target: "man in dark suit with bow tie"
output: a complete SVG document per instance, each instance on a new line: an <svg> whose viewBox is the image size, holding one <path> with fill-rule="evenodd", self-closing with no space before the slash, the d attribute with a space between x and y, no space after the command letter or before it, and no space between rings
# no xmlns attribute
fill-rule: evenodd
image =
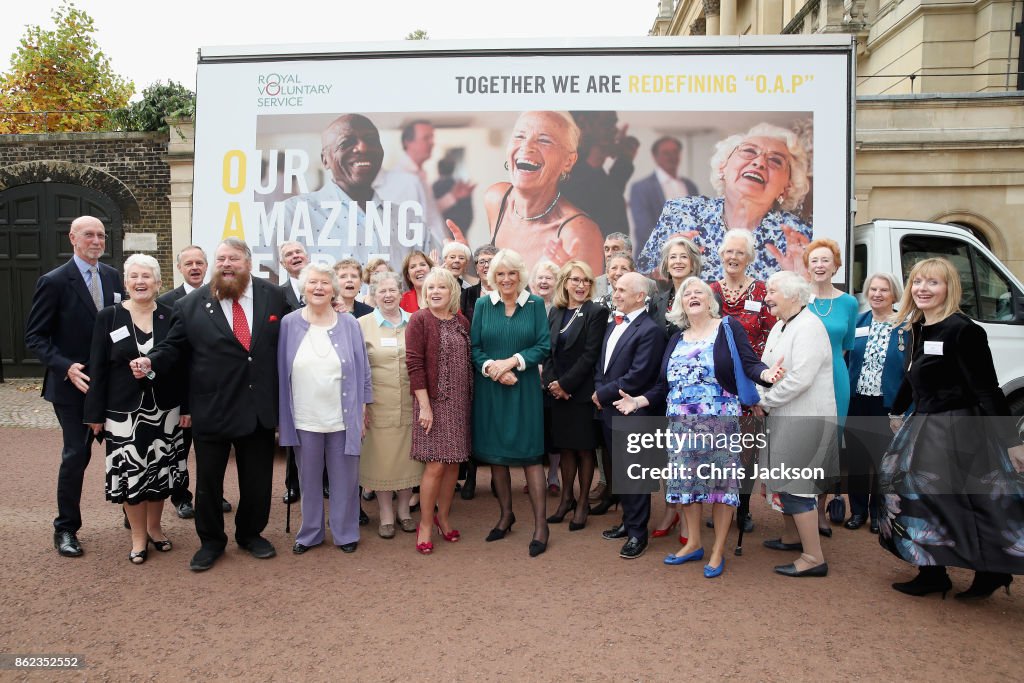
<svg viewBox="0 0 1024 683"><path fill-rule="evenodd" d="M39 278L26 324L25 341L46 369L41 395L52 403L63 433L63 447L57 485L58 515L54 521L54 546L62 557L78 557L83 552L76 535L81 525L80 501L85 470L90 460L93 434L83 421L84 397L89 385L89 370L85 365L89 358L92 333L98 309L121 301L124 294L122 280L116 269L98 262L106 249L106 232L101 220L90 216L81 216L71 223L69 237L73 250L72 260Z"/></svg>
<svg viewBox="0 0 1024 683"><path fill-rule="evenodd" d="M262 560L276 555L275 547L261 535L269 519L274 453L274 436L278 415L278 378L276 356L281 318L289 311L281 288L251 276L251 251L243 240L228 237L217 246L212 281L177 302L170 332L147 356L131 362L136 377L175 371L176 362L187 359L190 404L197 473L195 516L196 528L202 544L189 565L194 572L209 569L223 553L227 542L220 505L223 491L223 480L230 451L234 446L240 493L236 516L235 539L241 547Z"/></svg>
<svg viewBox="0 0 1024 683"><path fill-rule="evenodd" d="M614 289L613 300L616 306L613 324L608 325L595 373L595 390L592 399L600 411L606 449L612 449L612 419L621 414L613 403L621 398L620 392L635 396L647 392L657 381L666 342L664 332L645 310L647 287L644 277L637 273L626 273L620 277ZM619 555L626 559L636 559L646 550L651 506L649 494L620 494L623 510L622 524L602 533L607 540L626 538ZM612 453L612 460L618 468L624 468L625 453ZM659 415L655 406L636 411L636 415ZM609 483L613 478L612 471L605 473Z"/></svg>

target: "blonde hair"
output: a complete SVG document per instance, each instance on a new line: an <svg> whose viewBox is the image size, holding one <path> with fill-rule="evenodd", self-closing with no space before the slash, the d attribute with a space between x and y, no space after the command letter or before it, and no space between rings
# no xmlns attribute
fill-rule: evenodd
<svg viewBox="0 0 1024 683"><path fill-rule="evenodd" d="M923 314L914 301L912 291L913 281L920 276L927 277L937 275L943 279L947 287L946 298L941 309L939 322L960 311L960 303L962 295L962 286L958 271L950 261L944 258L937 257L923 260L914 265L907 278L907 285L900 300L899 309L894 321L896 327L904 324L908 326L923 319Z"/></svg>
<svg viewBox="0 0 1024 683"><path fill-rule="evenodd" d="M501 249L493 257L490 264L487 277L487 281L488 287L492 290L496 290L495 275L498 270L504 266L518 271L519 275L518 289L518 293L522 293L526 288L528 284L528 273L524 261L519 253L511 249Z"/></svg>
<svg viewBox="0 0 1024 683"><path fill-rule="evenodd" d="M589 300L593 297L595 286L593 271L587 263L581 260L571 260L562 267L558 274L553 301L554 306L560 308L567 308L570 302L570 299L566 290L566 286L573 270L578 269L582 271L584 275L590 282L586 298Z"/></svg>
<svg viewBox="0 0 1024 683"><path fill-rule="evenodd" d="M420 294L420 304L422 308L427 308L426 299L426 295L428 284L434 281L440 280L446 285L450 292L450 298L447 310L454 315L458 314L460 307L460 299L461 289L456 278L448 269L433 266L424 279L422 288Z"/></svg>
<svg viewBox="0 0 1024 683"><path fill-rule="evenodd" d="M364 283L370 284L372 277L375 273L375 269L382 265L388 266L388 272L391 271L390 265L386 259L379 257L373 257L367 262L363 278ZM399 285L401 289L401 280L399 280Z"/></svg>
<svg viewBox="0 0 1024 683"><path fill-rule="evenodd" d="M687 329L690 325L689 320L682 302L682 294L692 284L698 284L708 299L710 318L720 318L720 307L718 301L709 285L698 277L690 275L684 280L676 291L672 307L666 315L666 319L681 329Z"/></svg>
<svg viewBox="0 0 1024 683"><path fill-rule="evenodd" d="M728 137L716 144L715 151L710 161L711 171L711 185L720 197L724 195L724 178L720 175L728 159L739 145L745 140L752 137L766 137L781 140L786 144L790 159L790 180L784 192L784 198L780 205L783 210L792 211L801 205L810 188L809 175L809 153L804 147L797 133L788 129L765 123L754 125L746 134L737 134Z"/></svg>

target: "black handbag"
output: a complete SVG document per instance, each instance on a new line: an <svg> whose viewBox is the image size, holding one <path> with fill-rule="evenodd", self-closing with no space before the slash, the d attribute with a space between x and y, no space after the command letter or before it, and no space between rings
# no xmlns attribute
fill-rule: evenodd
<svg viewBox="0 0 1024 683"><path fill-rule="evenodd" d="M840 484L837 482L834 497L828 503L826 507L827 516L833 524L842 524L846 518L846 503L841 494Z"/></svg>

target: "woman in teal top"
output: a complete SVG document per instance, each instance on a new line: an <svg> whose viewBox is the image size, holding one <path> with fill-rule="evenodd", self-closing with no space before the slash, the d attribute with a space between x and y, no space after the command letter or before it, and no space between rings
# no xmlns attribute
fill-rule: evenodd
<svg viewBox="0 0 1024 683"><path fill-rule="evenodd" d="M509 466L524 466L535 523L533 539L529 545L532 558L545 551L548 538L546 515L546 488L542 460L544 450L542 393L538 365L548 356L550 349L550 333L543 299L526 291L527 272L521 256L511 249L503 249L496 254L491 262L487 277L491 292L476 303L471 331L472 353L477 373L474 386L473 425L473 450L476 458L491 465L492 479L500 506L500 519L485 540L494 541L504 538L514 523Z"/></svg>
<svg viewBox="0 0 1024 683"><path fill-rule="evenodd" d="M838 243L830 239L817 239L808 244L803 256L813 291L813 297L808 307L824 324L831 344L833 380L838 418L838 434L841 442L843 428L850 404L850 386L849 373L844 354L854 348L857 315L859 306L856 298L835 288L832 284L832 280L841 264L841 257ZM827 494L820 494L818 499L819 533L829 538L833 533L826 514L825 505Z"/></svg>

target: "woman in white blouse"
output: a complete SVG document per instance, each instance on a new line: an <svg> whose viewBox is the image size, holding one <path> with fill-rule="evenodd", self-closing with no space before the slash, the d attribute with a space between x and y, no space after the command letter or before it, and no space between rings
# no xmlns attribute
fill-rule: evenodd
<svg viewBox="0 0 1024 683"><path fill-rule="evenodd" d="M340 291L337 277L332 268L311 262L300 273L300 287L307 305L282 318L278 352L280 445L294 446L303 496L301 500L302 521L293 549L294 554L301 554L322 543L325 537L324 503L321 486L323 469L326 465L331 485L330 526L334 543L345 553L355 552L359 538L359 459L364 428L365 405L373 402L370 370L361 330L355 318L335 311L333 304Z"/></svg>

